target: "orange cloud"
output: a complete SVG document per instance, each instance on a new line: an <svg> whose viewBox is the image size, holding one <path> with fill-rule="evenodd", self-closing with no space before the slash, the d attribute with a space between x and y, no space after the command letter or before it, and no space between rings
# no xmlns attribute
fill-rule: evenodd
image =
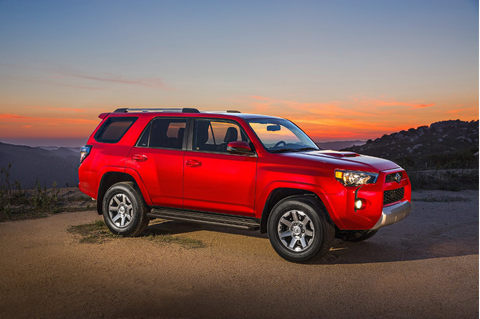
<svg viewBox="0 0 480 319"><path fill-rule="evenodd" d="M5 119L16 120L27 119L29 118L25 116L21 116L13 114L0 114L0 119Z"/></svg>
<svg viewBox="0 0 480 319"><path fill-rule="evenodd" d="M87 123L91 124L95 123L98 123L98 120L92 120L77 118L46 118L36 117L22 116L14 114L0 114L0 119L5 119L10 121L11 122L21 122L30 121L44 123L55 123L53 124L62 123L72 124Z"/></svg>
<svg viewBox="0 0 480 319"><path fill-rule="evenodd" d="M37 138L52 137L57 138L61 137L63 138L82 137L80 136L88 137L94 129L99 123L99 119L60 117L61 118L49 117L23 116L23 115L3 113L4 114L0 114L0 120L2 124L2 129L0 133L0 138L18 138L22 137L27 138Z"/></svg>
<svg viewBox="0 0 480 319"><path fill-rule="evenodd" d="M412 107L412 109L416 109L429 107L434 106L433 102L432 104L418 104Z"/></svg>
<svg viewBox="0 0 480 319"><path fill-rule="evenodd" d="M465 108L455 109L447 111L448 114L457 115L458 115L461 113L476 114L478 118L478 114L479 110L478 107L467 107L469 108Z"/></svg>
<svg viewBox="0 0 480 319"><path fill-rule="evenodd" d="M350 139L355 138L365 139L374 138L394 132L431 123L431 119L422 120L419 115L425 116L425 112L420 110L435 106L435 103L423 103L419 101L399 101L382 97L378 98L360 97L354 97L341 101L313 102L301 102L289 100L281 100L263 96L254 95L249 97L244 101L231 101L250 105L246 110L253 113L259 113L289 118L296 123L313 138L318 141Z"/></svg>
<svg viewBox="0 0 480 319"><path fill-rule="evenodd" d="M383 107L402 106L406 106L410 107L411 110L429 107L431 107L435 105L434 103L427 104L419 103L418 101L410 102L402 102L396 101L392 99L388 100L369 98L365 97L361 99L357 98L352 99L360 105L374 107Z"/></svg>

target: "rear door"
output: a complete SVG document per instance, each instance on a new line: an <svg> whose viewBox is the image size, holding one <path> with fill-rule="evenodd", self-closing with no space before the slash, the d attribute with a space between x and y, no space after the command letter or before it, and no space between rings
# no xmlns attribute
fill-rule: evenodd
<svg viewBox="0 0 480 319"><path fill-rule="evenodd" d="M255 179L257 159L256 155L237 155L227 152L227 144L232 141L248 141L248 137L239 124L232 120L209 119L194 119L193 136L190 149L185 152L184 169L184 208L193 210L233 214L253 217L255 189Z"/></svg>
<svg viewBox="0 0 480 319"><path fill-rule="evenodd" d="M152 120L146 128L136 146L130 151L129 155L131 167L139 173L145 185L149 195L152 201L155 206L164 206L182 208L183 192L184 150L184 135L187 119L185 118L161 117Z"/></svg>

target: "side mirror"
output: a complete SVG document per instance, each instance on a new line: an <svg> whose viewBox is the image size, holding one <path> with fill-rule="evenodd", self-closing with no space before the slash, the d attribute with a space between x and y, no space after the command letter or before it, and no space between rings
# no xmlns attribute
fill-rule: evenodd
<svg viewBox="0 0 480 319"><path fill-rule="evenodd" d="M250 155L254 154L250 146L247 142L243 141L232 141L234 142L229 142L227 146L227 151L230 153L237 154Z"/></svg>

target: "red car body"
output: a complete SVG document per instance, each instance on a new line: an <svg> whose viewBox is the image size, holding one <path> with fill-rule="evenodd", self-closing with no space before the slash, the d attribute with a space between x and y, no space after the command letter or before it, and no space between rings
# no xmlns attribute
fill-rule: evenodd
<svg viewBox="0 0 480 319"><path fill-rule="evenodd" d="M273 153L266 149L248 122L249 119L273 118L268 116L234 113L189 113L175 112L116 112L99 115L102 120L88 140L89 152L79 167L79 187L81 191L100 202L108 186L102 185L111 174L120 173L115 179L120 180L125 176L136 184L145 202L148 207L163 207L255 218L259 222L261 231L266 231L266 219L275 202L270 202L280 190L287 190L288 194L314 194L325 207L337 230L368 230L395 222L407 216L410 212L411 186L406 172L393 162L383 159L359 155L355 153L319 150L305 152ZM246 156L197 151L192 149L185 143L183 148L178 150L140 147L136 145L146 126L157 117L168 117L186 119L200 118L226 120L237 123L244 131L253 145L254 156ZM101 143L94 137L108 118L134 118L133 123L117 143ZM378 174L377 182L359 187L345 186L335 178L335 170L363 171ZM381 222L383 213L389 206L403 204L402 214L385 223ZM388 192L402 189L399 197L385 201ZM355 203L359 198L362 202L362 209L355 209ZM401 173L401 179L385 178L397 173ZM185 142L189 139L187 123ZM103 208L99 205L99 214Z"/></svg>

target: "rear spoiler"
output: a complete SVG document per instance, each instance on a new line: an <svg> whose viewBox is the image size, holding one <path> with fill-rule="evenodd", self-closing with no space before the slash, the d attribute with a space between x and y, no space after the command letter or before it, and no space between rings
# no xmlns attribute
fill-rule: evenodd
<svg viewBox="0 0 480 319"><path fill-rule="evenodd" d="M103 119L109 115L109 113L101 113L98 117L103 120Z"/></svg>

